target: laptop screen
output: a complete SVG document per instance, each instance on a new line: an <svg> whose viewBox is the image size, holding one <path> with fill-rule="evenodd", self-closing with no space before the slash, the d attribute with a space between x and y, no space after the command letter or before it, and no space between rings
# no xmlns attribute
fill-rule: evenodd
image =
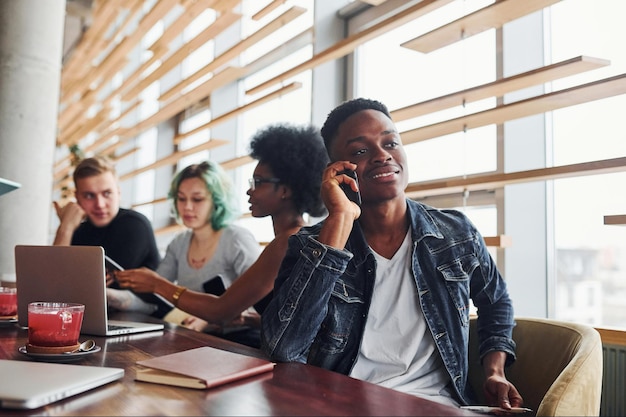
<svg viewBox="0 0 626 417"><path fill-rule="evenodd" d="M80 303L86 305L82 324L81 333L104 336L133 332L159 330L164 328L163 324L130 322L112 323L108 319L107 296L106 292L104 250L99 246L49 246L15 245L15 259L18 308L18 324L23 327L28 327L28 317L27 312L29 303L40 301ZM109 324L115 324L120 328L114 332L109 331Z"/></svg>
<svg viewBox="0 0 626 417"><path fill-rule="evenodd" d="M107 310L105 287L104 249L97 246L39 246L17 245L15 249L15 259L19 325L24 327L28 326L28 318L27 311L29 302L65 302L80 303L85 305L85 310L82 327L82 332L89 334L97 334L105 331Z"/></svg>

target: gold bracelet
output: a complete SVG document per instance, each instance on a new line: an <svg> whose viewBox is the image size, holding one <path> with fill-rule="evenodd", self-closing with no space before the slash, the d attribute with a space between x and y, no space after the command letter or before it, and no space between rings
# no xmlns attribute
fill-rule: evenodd
<svg viewBox="0 0 626 417"><path fill-rule="evenodd" d="M177 288L172 297L174 306L177 307L178 302L180 297L187 289L186 287L181 286L177 286Z"/></svg>

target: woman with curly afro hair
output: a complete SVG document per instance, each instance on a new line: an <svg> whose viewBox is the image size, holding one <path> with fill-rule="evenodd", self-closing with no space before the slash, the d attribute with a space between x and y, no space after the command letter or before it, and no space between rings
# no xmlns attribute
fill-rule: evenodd
<svg viewBox="0 0 626 417"><path fill-rule="evenodd" d="M271 216L275 237L263 250L258 258L221 296L184 289L148 270L140 277L135 275L132 282L119 282L124 286L138 292L153 292L162 296L185 312L210 323L225 326L241 325L251 327L256 330L253 338L248 330L244 339L236 340L254 347L259 347L260 314L271 297L275 278L287 249L288 238L306 224L305 213L318 218L327 213L320 194L322 173L329 161L322 137L318 129L310 125L298 125L281 123L265 127L253 135L250 144L250 155L258 161L252 177L249 181L250 187L248 191L251 215L258 218Z"/></svg>
<svg viewBox="0 0 626 417"><path fill-rule="evenodd" d="M315 217L326 215L326 209L320 197L321 174L329 161L319 130L309 124L301 126L285 124L276 124L259 131L252 138L250 144L251 156L259 161L250 184L249 192L252 216L257 217L272 216L276 237L278 234L276 222L304 224L303 214L307 213ZM263 205L259 206L255 203L262 190L268 193L279 193L282 210L275 213L263 211ZM287 211L290 215L284 218L286 205L290 206ZM269 186L265 186L269 179ZM283 227L279 224L279 230Z"/></svg>

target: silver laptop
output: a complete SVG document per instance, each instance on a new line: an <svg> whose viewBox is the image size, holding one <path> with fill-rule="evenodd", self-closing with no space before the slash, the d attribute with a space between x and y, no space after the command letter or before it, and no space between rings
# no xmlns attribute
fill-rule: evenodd
<svg viewBox="0 0 626 417"><path fill-rule="evenodd" d="M10 383L0 384L0 408L23 409L34 409L92 389L122 378L124 374L124 369L118 368L63 364L13 360L0 360L0 374L5 377L10 375Z"/></svg>
<svg viewBox="0 0 626 417"><path fill-rule="evenodd" d="M28 327L28 306L29 302L44 301L72 302L85 304L85 309L81 333L100 336L110 336L140 332L160 330L164 328L164 324L109 320L107 309L105 269L105 257L103 248L99 246L46 246L16 245L15 250L16 284L18 297L18 324L24 327Z"/></svg>
<svg viewBox="0 0 626 417"><path fill-rule="evenodd" d="M0 178L0 195L4 194L19 188L21 187L21 184L2 178Z"/></svg>

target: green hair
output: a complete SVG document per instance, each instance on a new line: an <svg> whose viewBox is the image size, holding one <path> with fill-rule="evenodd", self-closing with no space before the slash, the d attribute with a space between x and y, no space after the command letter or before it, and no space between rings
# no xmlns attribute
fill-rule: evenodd
<svg viewBox="0 0 626 417"><path fill-rule="evenodd" d="M168 199L172 201L172 209L174 217L180 222L180 215L176 203L179 187L183 180L194 178L198 178L203 181L208 191L211 195L213 203L213 211L211 215L211 225L214 230L219 230L230 224L239 215L235 201L232 182L224 170L219 165L209 161L205 161L199 164L193 164L188 166L182 170L173 178L168 195Z"/></svg>

